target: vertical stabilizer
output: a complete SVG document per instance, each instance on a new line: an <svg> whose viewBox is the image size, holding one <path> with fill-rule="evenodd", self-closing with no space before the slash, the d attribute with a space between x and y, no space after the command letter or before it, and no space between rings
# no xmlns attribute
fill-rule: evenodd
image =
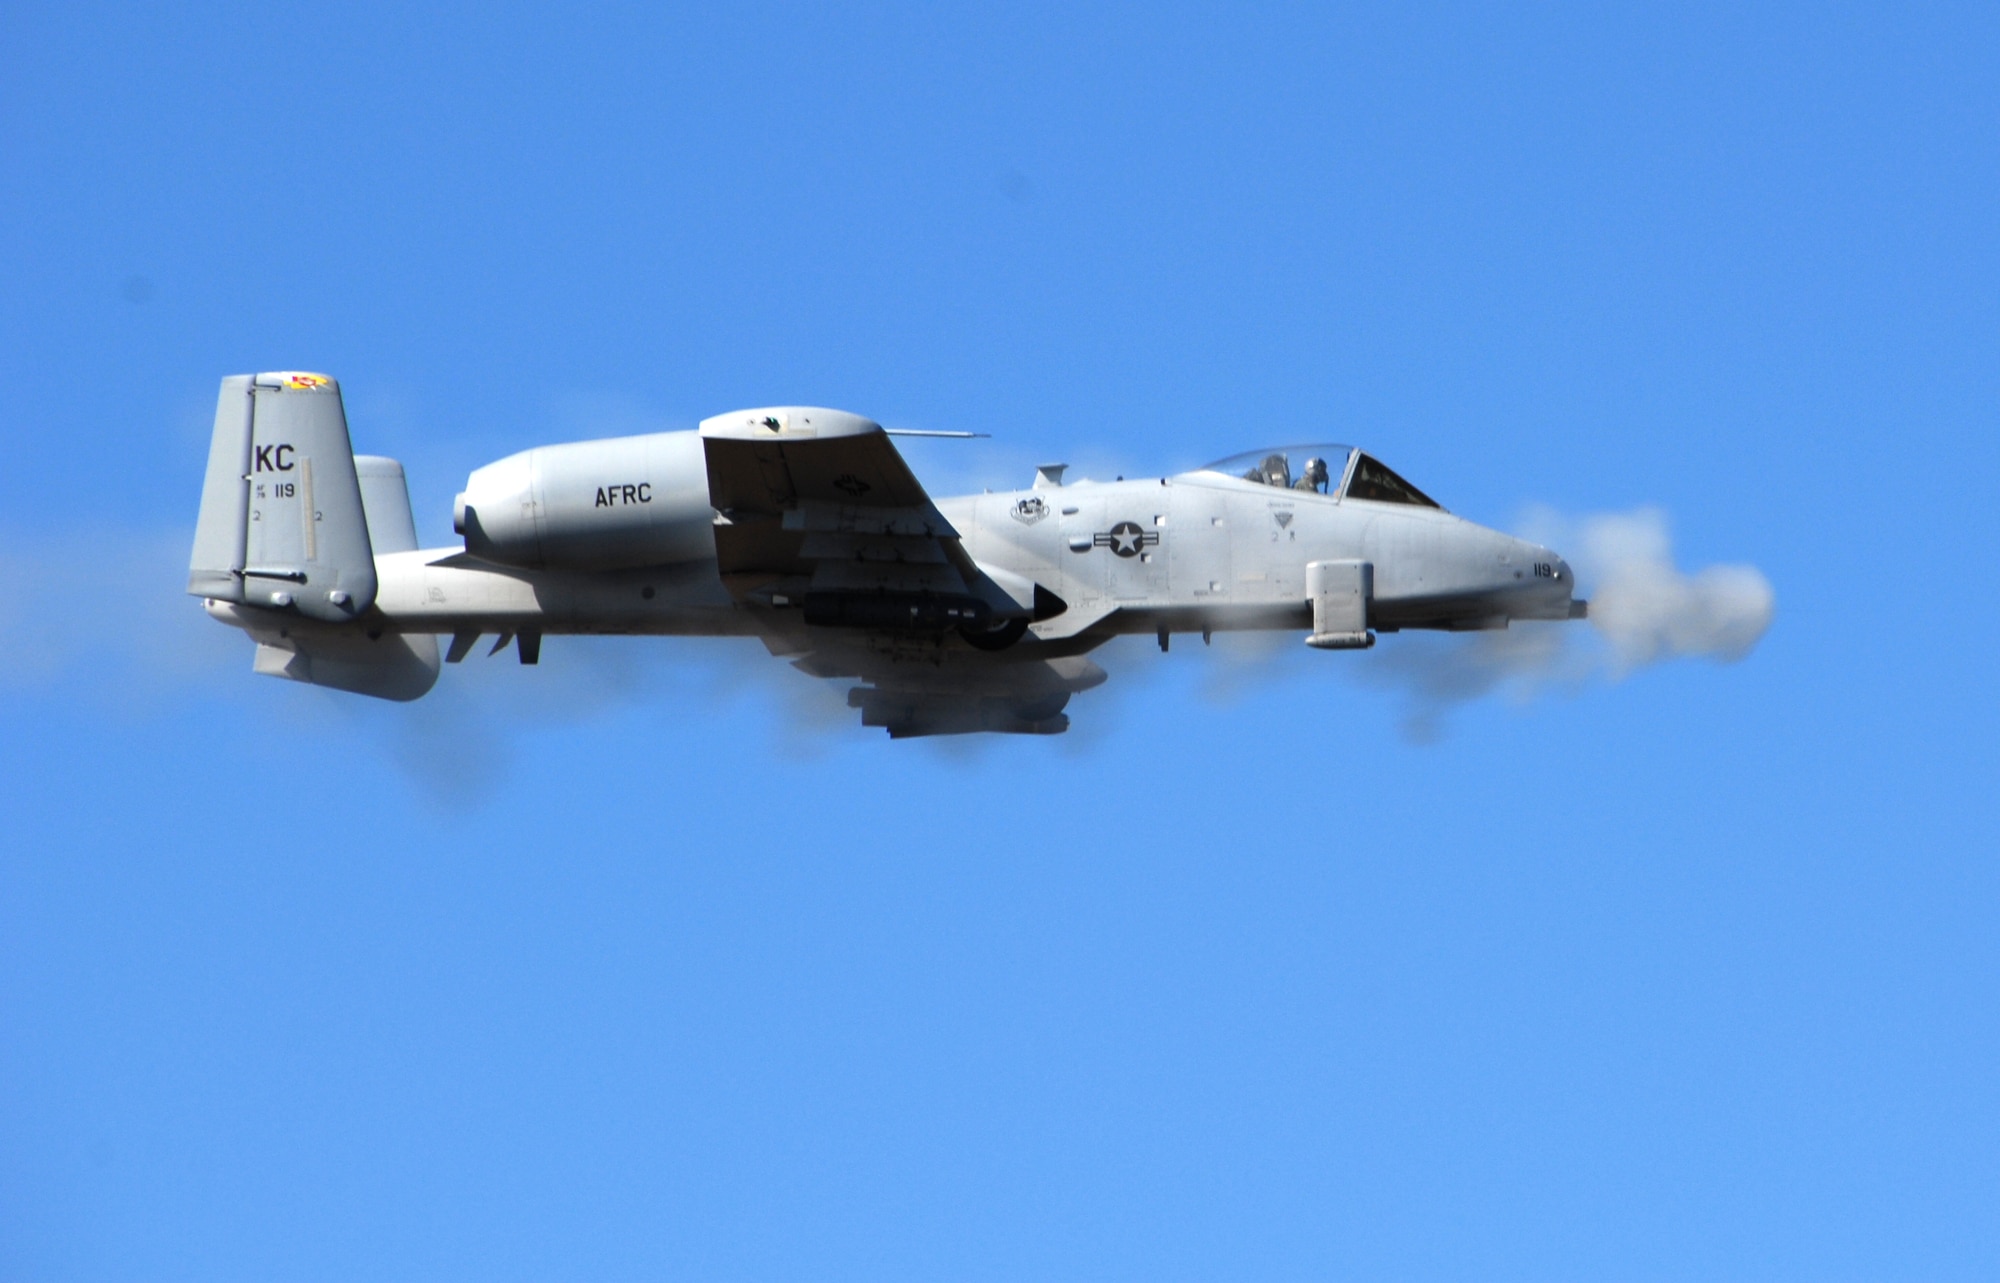
<svg viewBox="0 0 2000 1283"><path fill-rule="evenodd" d="M354 458L372 551L378 555L416 550L418 543L404 468L399 461L387 457L358 455Z"/></svg>
<svg viewBox="0 0 2000 1283"><path fill-rule="evenodd" d="M369 531L338 384L324 375L281 372L223 379L190 572L189 592L214 600L297 611L304 616L330 622L348 621L373 604L377 584Z"/></svg>

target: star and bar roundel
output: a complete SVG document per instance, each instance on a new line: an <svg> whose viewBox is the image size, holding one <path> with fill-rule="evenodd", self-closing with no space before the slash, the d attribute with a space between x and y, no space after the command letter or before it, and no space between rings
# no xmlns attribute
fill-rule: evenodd
<svg viewBox="0 0 2000 1283"><path fill-rule="evenodd" d="M1136 556L1145 548L1157 545L1161 541L1157 532L1147 530L1135 522L1127 520L1115 524L1109 532L1098 532L1093 535L1093 547L1109 547L1117 556L1128 558Z"/></svg>

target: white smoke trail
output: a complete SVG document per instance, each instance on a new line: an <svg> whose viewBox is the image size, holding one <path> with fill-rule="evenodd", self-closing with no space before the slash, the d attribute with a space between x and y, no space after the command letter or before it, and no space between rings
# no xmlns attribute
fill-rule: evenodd
<svg viewBox="0 0 2000 1283"><path fill-rule="evenodd" d="M1594 580L1590 619L1595 629L1609 642L1626 671L1676 657L1698 656L1729 662L1746 657L1772 623L1776 599L1768 579L1752 565L1722 565L1685 575L1674 568L1666 514L1654 508L1589 518L1580 524L1578 545L1586 587Z"/></svg>
<svg viewBox="0 0 2000 1283"><path fill-rule="evenodd" d="M1572 521L1544 509L1524 523L1527 537L1568 554L1590 608L1588 630L1572 624L1522 623L1504 631L1426 638L1406 635L1386 640L1363 670L1365 681L1405 693L1409 702L1406 731L1420 742L1436 738L1450 709L1494 693L1524 701L1553 689L1575 689L1594 681L1618 681L1644 667L1678 658L1703 658L1726 663L1745 658L1769 628L1775 614L1775 594L1767 578L1752 565L1719 565L1688 574L1675 567L1668 518L1659 508L1646 508L1624 513L1596 514Z"/></svg>
<svg viewBox="0 0 2000 1283"><path fill-rule="evenodd" d="M188 536L178 532L88 527L55 535L0 529L0 674L0 692L46 692L61 686L96 703L127 710L173 702L218 680L240 652L185 593Z"/></svg>
<svg viewBox="0 0 2000 1283"><path fill-rule="evenodd" d="M250 675L252 646L242 634L211 621L186 591L189 531L76 527L57 535L0 530L0 704L60 695L66 706L124 718L172 714L197 703L227 703L331 731L344 730L383 749L428 798L456 808L491 797L507 779L524 735L643 707L659 719L663 734L688 727L740 699L777 706L784 715L773 720L777 751L809 756L832 738L827 729L850 725L842 696L792 670L748 638L550 638L537 668L523 669L508 652L489 659L482 653L447 669L431 695L410 705L392 704ZM80 569L88 571L88 592L73 589Z"/></svg>

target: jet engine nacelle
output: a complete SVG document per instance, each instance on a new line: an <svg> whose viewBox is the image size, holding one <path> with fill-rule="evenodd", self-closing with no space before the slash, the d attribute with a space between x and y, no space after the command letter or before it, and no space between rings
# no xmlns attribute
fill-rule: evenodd
<svg viewBox="0 0 2000 1283"><path fill-rule="evenodd" d="M611 570L703 559L716 555L704 448L698 433L685 431L572 443L537 448L504 458L472 472L454 507L454 528L465 537L467 552L488 561L531 569Z"/></svg>

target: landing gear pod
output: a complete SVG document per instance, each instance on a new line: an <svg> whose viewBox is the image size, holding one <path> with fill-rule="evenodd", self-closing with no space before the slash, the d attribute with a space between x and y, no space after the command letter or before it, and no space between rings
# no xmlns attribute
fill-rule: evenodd
<svg viewBox="0 0 2000 1283"><path fill-rule="evenodd" d="M1306 584L1313 611L1313 632L1306 640L1308 645L1320 649L1363 649L1373 646L1375 638L1367 630L1367 607L1372 594L1373 564L1363 561L1313 561L1306 566Z"/></svg>

